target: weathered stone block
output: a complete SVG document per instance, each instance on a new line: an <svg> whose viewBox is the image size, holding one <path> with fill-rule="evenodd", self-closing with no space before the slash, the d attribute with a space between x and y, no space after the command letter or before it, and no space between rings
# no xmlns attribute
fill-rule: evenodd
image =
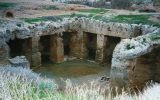
<svg viewBox="0 0 160 100"><path fill-rule="evenodd" d="M33 67L37 67L41 65L41 53L39 52L35 52L37 53L32 53L32 65Z"/></svg>
<svg viewBox="0 0 160 100"><path fill-rule="evenodd" d="M27 60L25 56L18 56L14 58L8 60L8 64L14 67L21 67L25 68L30 69L30 65L28 60Z"/></svg>
<svg viewBox="0 0 160 100"><path fill-rule="evenodd" d="M63 62L64 58L64 46L62 42L63 40L61 37L57 36L52 36L50 42L51 42L50 55L50 60L53 62L58 63Z"/></svg>

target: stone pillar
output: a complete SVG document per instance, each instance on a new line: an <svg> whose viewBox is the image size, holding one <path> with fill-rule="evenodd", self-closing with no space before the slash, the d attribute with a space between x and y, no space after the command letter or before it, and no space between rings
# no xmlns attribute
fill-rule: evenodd
<svg viewBox="0 0 160 100"><path fill-rule="evenodd" d="M71 35L70 44L70 56L72 56L84 59L85 58L87 58L89 53L88 49L86 47L87 42L88 38L88 35L81 30L76 33L72 33Z"/></svg>
<svg viewBox="0 0 160 100"><path fill-rule="evenodd" d="M26 57L30 64L31 67L32 65L32 38L26 38L28 39L24 39L22 45L22 51Z"/></svg>
<svg viewBox="0 0 160 100"><path fill-rule="evenodd" d="M106 59L106 44L108 40L107 37L106 37L103 35L97 35L97 47L96 54L95 61L99 63L103 63Z"/></svg>
<svg viewBox="0 0 160 100"><path fill-rule="evenodd" d="M51 41L50 52L50 60L53 62L58 63L63 62L64 58L64 46L62 41L64 40L60 37L58 36L51 36L50 41L51 39L50 43Z"/></svg>
<svg viewBox="0 0 160 100"><path fill-rule="evenodd" d="M6 42L2 39L0 39L0 64L6 64L9 57L9 53L10 51L9 47Z"/></svg>
<svg viewBox="0 0 160 100"><path fill-rule="evenodd" d="M40 39L40 37L31 37L33 38L29 38L25 40L24 41L22 45L23 50L22 48L22 50L27 59L30 63L31 68L37 67L41 65L41 53L39 51L38 47L38 43Z"/></svg>
<svg viewBox="0 0 160 100"><path fill-rule="evenodd" d="M41 65L41 53L40 53L38 48L39 44L38 43L40 39L40 37L32 37L32 65L33 67L37 67Z"/></svg>

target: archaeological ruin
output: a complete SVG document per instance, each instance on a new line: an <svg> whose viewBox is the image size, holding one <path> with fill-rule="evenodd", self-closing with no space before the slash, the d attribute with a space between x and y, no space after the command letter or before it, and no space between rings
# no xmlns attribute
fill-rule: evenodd
<svg viewBox="0 0 160 100"><path fill-rule="evenodd" d="M146 82L152 81L156 82L160 82L160 28L157 26L141 24L141 23L136 24L136 23L110 22L103 21L103 12L96 16L102 17L102 21L93 17L91 18L87 18L88 15L79 17L75 16L70 18L64 17L55 21L49 20L30 22L25 21L25 19L21 19L15 18L19 14L15 12L11 12L7 11L5 14L5 17L0 19L0 64L4 65L8 63L12 59L18 56L25 56L28 61L30 65L30 69L34 69L40 67L43 62L49 61L53 62L57 64L67 61L73 58L82 59L88 59L94 61L99 64L102 64L107 62L111 63L110 82L110 86L116 86L136 89L137 87L141 89ZM29 19L32 15L32 11L29 15ZM34 9L38 16L39 16L35 9ZM112 12L112 16L115 12ZM25 13L23 16L26 17Z"/></svg>

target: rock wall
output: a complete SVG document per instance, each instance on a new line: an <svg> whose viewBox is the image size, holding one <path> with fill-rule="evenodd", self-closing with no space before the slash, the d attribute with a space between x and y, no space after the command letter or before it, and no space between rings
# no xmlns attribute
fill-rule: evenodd
<svg viewBox="0 0 160 100"><path fill-rule="evenodd" d="M5 46L5 53L1 54L0 57L1 58L7 59L9 56L8 51L9 53L9 49L6 48L8 47L5 42L9 41L10 39L14 40L16 38L15 37L19 39L24 39L31 38L31 40L27 40L23 47L24 47L26 51L24 51L25 54L28 60L31 64L31 66L39 66L41 63L41 55L39 51L38 43L39 39L40 36L57 34L65 32L78 32L78 34L71 37L77 37L78 39L76 40L72 39L70 44L72 45L70 54L71 56L78 55L77 57L81 58L85 58L88 56L88 52L86 44L87 44L88 37L86 33L87 32L101 36L105 36L103 37L110 36L124 38L129 38L136 37L140 35L144 35L154 31L158 29L157 27L153 27L146 25L129 24L115 23L107 23L100 21L92 19L81 17L83 18L79 18L75 17L76 18L65 18L56 22L50 21L40 22L36 22L32 24L19 20L5 20L0 26L0 37L2 37L0 40L2 41L3 45L1 45L1 47ZM104 54L105 49L102 49L99 54L97 51L97 55L102 55L97 57L97 61L101 61L99 60L98 59L103 59L106 57L102 57ZM74 52L79 52L78 54ZM3 51L4 49L0 50Z"/></svg>
<svg viewBox="0 0 160 100"><path fill-rule="evenodd" d="M62 41L63 39L59 36L51 36L50 43L51 43L50 46L50 60L53 62L58 63L63 62L64 58L64 46Z"/></svg>
<svg viewBox="0 0 160 100"><path fill-rule="evenodd" d="M10 51L9 47L6 43L6 41L5 43L3 39L0 39L0 64L6 64L9 57L9 51Z"/></svg>
<svg viewBox="0 0 160 100"><path fill-rule="evenodd" d="M79 31L76 33L71 34L70 45L70 54L69 55L74 57L83 58L83 59L88 57L89 53L89 52L86 46L87 46L88 37L87 34L86 35L83 31Z"/></svg>
<svg viewBox="0 0 160 100"><path fill-rule="evenodd" d="M124 87L126 88L129 87L133 89L139 87L137 88L142 88L145 82L147 82L153 80L153 81L157 80L156 77L156 73L155 75L156 68L159 69L159 62L157 58L156 60L157 56L159 59L159 56L157 55L159 52L159 46L158 47L157 44L159 45L160 42L160 40L156 38L160 37L160 29L158 29L152 32L152 33L140 36L136 37L138 38L127 39L123 39L116 47L113 54L111 70L110 76L111 78L111 86L115 86ZM156 39L154 40L151 38L155 37ZM156 64L157 62L157 66Z"/></svg>

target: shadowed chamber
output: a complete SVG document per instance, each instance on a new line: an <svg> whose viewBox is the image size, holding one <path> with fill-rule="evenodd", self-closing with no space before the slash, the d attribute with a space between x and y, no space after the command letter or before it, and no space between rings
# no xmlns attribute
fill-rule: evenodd
<svg viewBox="0 0 160 100"><path fill-rule="evenodd" d="M48 36L42 36L40 37L39 46L39 50L41 54L42 62L43 63L50 61L50 35L46 35Z"/></svg>
<svg viewBox="0 0 160 100"><path fill-rule="evenodd" d="M13 18L14 16L12 12L6 12L5 17L8 18Z"/></svg>
<svg viewBox="0 0 160 100"><path fill-rule="evenodd" d="M112 58L113 52L116 46L121 40L121 38L119 37L106 36L108 37L108 44L105 45L107 45L106 48L107 61L110 62L111 62Z"/></svg>
<svg viewBox="0 0 160 100"><path fill-rule="evenodd" d="M13 40L8 40L10 41L6 44L8 44L10 48L10 57L13 58L17 56L22 56L23 54L22 50L23 52L22 45L24 41L24 40L16 38Z"/></svg>
<svg viewBox="0 0 160 100"><path fill-rule="evenodd" d="M62 37L63 41L64 49L64 55L69 55L70 51L70 41L71 33L69 32L64 32Z"/></svg>
<svg viewBox="0 0 160 100"><path fill-rule="evenodd" d="M89 59L94 60L95 60L96 53L97 41L97 34L89 33L85 33L88 34L88 38L89 36L87 44L87 48L89 51Z"/></svg>

